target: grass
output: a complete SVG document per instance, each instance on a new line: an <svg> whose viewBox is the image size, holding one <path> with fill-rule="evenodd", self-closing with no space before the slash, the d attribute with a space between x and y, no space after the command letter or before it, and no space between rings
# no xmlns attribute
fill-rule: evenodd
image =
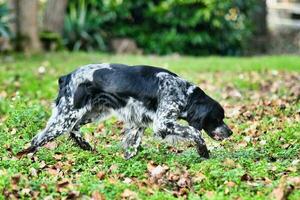
<svg viewBox="0 0 300 200"><path fill-rule="evenodd" d="M164 57L148 56L114 55L91 53L73 53L61 52L48 54L29 56L18 54L0 57L0 189L0 199L11 198L86 198L90 197L112 199L128 198L135 199L173 199L177 198L200 199L269 199L273 196L296 200L300 198L299 186L300 123L299 83L300 71L300 58L295 56L271 56L244 58L218 57L192 57L168 56ZM99 124L91 124L82 128L86 138L96 147L97 153L83 151L76 146L65 135L40 150L35 156L30 156L19 159L15 156L45 124L50 114L50 105L57 93L57 78L84 64L101 62L156 65L167 68L197 84L205 91L224 105L228 117L227 121L234 131L234 135L229 139L220 143L213 141L205 135L205 139L211 151L211 158L207 160L198 157L193 145L184 143L175 146L153 139L150 128L143 139L142 149L137 156L126 162L122 156L122 149L119 143L122 136L120 123L114 118ZM158 169L158 165L164 168L159 177L153 177L151 173L153 169Z"/></svg>

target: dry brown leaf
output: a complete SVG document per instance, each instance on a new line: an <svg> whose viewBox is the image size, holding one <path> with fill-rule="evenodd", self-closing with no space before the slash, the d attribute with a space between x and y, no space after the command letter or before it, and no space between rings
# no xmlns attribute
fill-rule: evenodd
<svg viewBox="0 0 300 200"><path fill-rule="evenodd" d="M34 177L38 176L37 175L37 170L34 168L30 168L29 172L30 170L30 175Z"/></svg>
<svg viewBox="0 0 300 200"><path fill-rule="evenodd" d="M272 183L272 180L267 177L265 177L263 178L264 184L268 185Z"/></svg>
<svg viewBox="0 0 300 200"><path fill-rule="evenodd" d="M78 198L80 194L80 192L78 191L70 191L69 193L68 191L67 199L78 199Z"/></svg>
<svg viewBox="0 0 300 200"><path fill-rule="evenodd" d="M46 166L46 164L44 160L40 162L39 167L41 169L45 168Z"/></svg>
<svg viewBox="0 0 300 200"><path fill-rule="evenodd" d="M96 176L100 179L98 180L103 180L106 174L104 171L101 171L96 174Z"/></svg>
<svg viewBox="0 0 300 200"><path fill-rule="evenodd" d="M59 170L58 169L48 168L46 169L49 174L53 176L55 176L59 174Z"/></svg>
<svg viewBox="0 0 300 200"><path fill-rule="evenodd" d="M177 183L178 186L182 188L184 187L188 187L190 184L190 180L186 177L181 177Z"/></svg>
<svg viewBox="0 0 300 200"><path fill-rule="evenodd" d="M162 178L162 177L169 168L167 166L163 166L159 165L157 166L153 168L151 168L153 169L148 172L150 172L150 176L153 178L158 179Z"/></svg>
<svg viewBox="0 0 300 200"><path fill-rule="evenodd" d="M46 148L50 150L54 150L57 146L56 142L54 141L47 143L43 146Z"/></svg>
<svg viewBox="0 0 300 200"><path fill-rule="evenodd" d="M213 191L207 191L205 194L205 196L209 199L213 199L214 195L215 197L215 192Z"/></svg>
<svg viewBox="0 0 300 200"><path fill-rule="evenodd" d="M278 200L284 200L285 198L285 188L281 183L279 186L272 191L271 196L273 199Z"/></svg>
<svg viewBox="0 0 300 200"><path fill-rule="evenodd" d="M22 196L23 195L30 196L31 189L29 188L23 188L21 191Z"/></svg>
<svg viewBox="0 0 300 200"><path fill-rule="evenodd" d="M297 172L297 167L295 166L291 166L287 168L287 171L292 172Z"/></svg>
<svg viewBox="0 0 300 200"><path fill-rule="evenodd" d="M234 187L236 184L234 182L230 181L229 181L225 183L228 187Z"/></svg>
<svg viewBox="0 0 300 200"><path fill-rule="evenodd" d="M118 169L118 165L114 164L112 165L111 165L108 171L111 172L113 172L117 170Z"/></svg>
<svg viewBox="0 0 300 200"><path fill-rule="evenodd" d="M97 127L96 132L99 133L104 131L105 127L103 123L100 123Z"/></svg>
<svg viewBox="0 0 300 200"><path fill-rule="evenodd" d="M69 185L69 180L65 179L65 180L60 181L57 183L57 187L61 187L59 188L65 187Z"/></svg>
<svg viewBox="0 0 300 200"><path fill-rule="evenodd" d="M196 182L201 182L206 179L206 176L202 173L200 172L196 174L193 176L193 181Z"/></svg>
<svg viewBox="0 0 300 200"><path fill-rule="evenodd" d="M180 175L176 173L170 172L167 174L167 179L170 181L178 181L180 177Z"/></svg>
<svg viewBox="0 0 300 200"><path fill-rule="evenodd" d="M92 195L91 199L94 200L105 200L105 196L101 193L97 191L94 191L92 194Z"/></svg>
<svg viewBox="0 0 300 200"><path fill-rule="evenodd" d="M241 175L241 181L253 181L253 179L249 174L245 173L242 177Z"/></svg>
<svg viewBox="0 0 300 200"><path fill-rule="evenodd" d="M236 166L236 162L234 160L227 158L226 158L223 163L225 165L223 166L231 167L235 167Z"/></svg>
<svg viewBox="0 0 300 200"><path fill-rule="evenodd" d="M288 177L287 179L287 183L293 185L296 189L300 189L300 176L296 177Z"/></svg>
<svg viewBox="0 0 300 200"><path fill-rule="evenodd" d="M53 157L55 160L59 161L63 158L63 154L54 154Z"/></svg>
<svg viewBox="0 0 300 200"><path fill-rule="evenodd" d="M124 183L129 184L132 182L132 179L127 177L123 180Z"/></svg>
<svg viewBox="0 0 300 200"><path fill-rule="evenodd" d="M121 195L122 199L127 199L131 200L138 199L138 197L137 193L128 189L125 189Z"/></svg>

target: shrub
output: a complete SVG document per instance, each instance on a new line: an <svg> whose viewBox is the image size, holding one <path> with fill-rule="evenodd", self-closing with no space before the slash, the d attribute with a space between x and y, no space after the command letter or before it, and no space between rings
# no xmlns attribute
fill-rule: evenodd
<svg viewBox="0 0 300 200"><path fill-rule="evenodd" d="M95 50L106 50L107 45L105 44L104 39L106 35L109 30L104 31L102 28L103 24L111 20L110 12L106 12L103 6L102 1L92 0L72 0L68 5L67 12L67 16L65 17L64 32L63 39L64 37L64 43L69 49L74 50L88 50L86 51Z"/></svg>
<svg viewBox="0 0 300 200"><path fill-rule="evenodd" d="M9 38L11 33L9 29L8 23L9 19L8 17L9 11L6 3L1 3L0 1L0 39L1 37L5 38Z"/></svg>
<svg viewBox="0 0 300 200"><path fill-rule="evenodd" d="M120 37L128 37L134 39L137 43L146 53L167 54L175 52L183 54L201 55L210 54L235 55L241 54L244 47L252 33L253 27L251 19L251 13L256 9L255 5L256 0L242 1L244 0L223 1L215 0L170 0L160 1L156 0L142 1L136 1L132 0L120 1L113 0L101 1L92 0L84 8L84 17L73 17L73 24L79 23L84 26L69 26L68 19L73 16L74 5L81 5L76 1L72 1L69 6L66 27L72 38L71 41L79 41L75 49L103 49L107 49L107 45L111 38ZM96 44L96 48L93 48L92 44ZM83 24L81 19L85 19ZM90 46L88 48L83 46Z"/></svg>

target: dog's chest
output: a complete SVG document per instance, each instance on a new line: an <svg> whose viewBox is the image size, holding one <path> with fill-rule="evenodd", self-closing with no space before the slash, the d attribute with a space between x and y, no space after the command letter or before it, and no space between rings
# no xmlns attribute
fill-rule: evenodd
<svg viewBox="0 0 300 200"><path fill-rule="evenodd" d="M153 121L155 114L155 112L148 109L144 106L143 102L137 100L133 98L129 98L128 102L127 102L126 106L125 106L114 111L115 114L123 121L129 125L138 126L147 126Z"/></svg>

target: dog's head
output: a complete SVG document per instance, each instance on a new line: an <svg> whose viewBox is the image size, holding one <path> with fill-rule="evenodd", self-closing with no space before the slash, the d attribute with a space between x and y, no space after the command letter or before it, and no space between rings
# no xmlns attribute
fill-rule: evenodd
<svg viewBox="0 0 300 200"><path fill-rule="evenodd" d="M220 104L216 101L210 97L205 94L199 87L194 93L195 93L192 98L191 102L190 111L188 116L188 120L190 124L199 130L204 130L211 137L216 140L222 140L229 137L232 133L231 129L224 123L224 110Z"/></svg>
<svg viewBox="0 0 300 200"><path fill-rule="evenodd" d="M215 102L207 109L207 111L202 120L202 127L209 136L216 140L222 140L229 137L232 133L231 129L224 123L224 110L219 103Z"/></svg>

